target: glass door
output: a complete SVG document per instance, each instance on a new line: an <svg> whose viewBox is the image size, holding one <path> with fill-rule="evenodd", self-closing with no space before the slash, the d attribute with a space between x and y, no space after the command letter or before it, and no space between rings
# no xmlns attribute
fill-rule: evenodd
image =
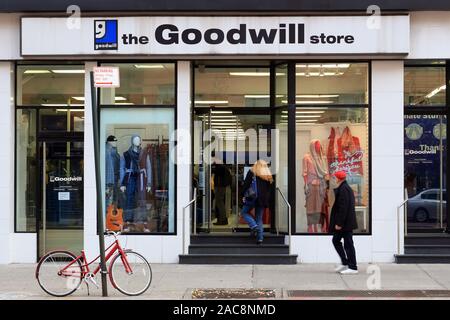
<svg viewBox="0 0 450 320"><path fill-rule="evenodd" d="M228 110L202 109L196 111L194 118L194 186L197 186L197 201L196 224L198 232L231 232L243 229L247 230L248 226L240 216L240 212L242 208L242 188L245 176L253 164L259 159L265 159L271 166L271 154L270 115L254 113L249 114ZM270 227L272 216L271 210L267 209L263 218L266 228Z"/></svg>
<svg viewBox="0 0 450 320"><path fill-rule="evenodd" d="M440 232L445 229L447 225L446 202L446 155L447 151L446 136L446 116L442 115L424 114L414 114L410 115L405 115L405 138L404 148L405 186L408 195L407 210L407 233L428 232Z"/></svg>
<svg viewBox="0 0 450 320"><path fill-rule="evenodd" d="M66 250L78 252L82 249L83 243L83 141L39 141L39 158L40 210L40 214L38 218L38 250L40 258L47 252L54 250Z"/></svg>

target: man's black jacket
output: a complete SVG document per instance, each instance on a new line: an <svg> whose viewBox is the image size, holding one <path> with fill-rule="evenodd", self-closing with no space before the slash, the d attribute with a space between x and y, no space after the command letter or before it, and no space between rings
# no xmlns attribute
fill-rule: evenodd
<svg viewBox="0 0 450 320"><path fill-rule="evenodd" d="M335 232L335 225L342 227L342 231L352 231L358 228L356 217L355 208L355 199L353 190L346 181L343 181L338 188L334 189L335 195L335 201L331 211L330 222L330 232Z"/></svg>

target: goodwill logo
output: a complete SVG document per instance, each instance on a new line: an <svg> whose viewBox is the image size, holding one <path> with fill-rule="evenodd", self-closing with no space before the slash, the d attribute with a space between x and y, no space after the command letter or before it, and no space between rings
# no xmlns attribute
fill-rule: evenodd
<svg viewBox="0 0 450 320"><path fill-rule="evenodd" d="M94 20L94 30L95 34L94 43L94 50L118 50L118 21L114 19L109 20Z"/></svg>

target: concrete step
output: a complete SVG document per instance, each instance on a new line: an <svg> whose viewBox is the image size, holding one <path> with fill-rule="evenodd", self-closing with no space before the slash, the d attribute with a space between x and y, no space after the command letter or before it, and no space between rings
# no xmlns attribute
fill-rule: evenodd
<svg viewBox="0 0 450 320"><path fill-rule="evenodd" d="M405 245L450 245L450 235L448 234L442 233L439 233L435 234L408 234L405 238Z"/></svg>
<svg viewBox="0 0 450 320"><path fill-rule="evenodd" d="M445 264L450 263L450 254L405 254L403 255L395 255L395 259L396 263L401 264L415 264L419 263L428 264L441 264L439 263Z"/></svg>
<svg viewBox="0 0 450 320"><path fill-rule="evenodd" d="M240 233L228 233L218 234L214 233L210 234L206 234L192 235L190 244L255 244L255 237L250 236L250 232ZM285 236L267 233L268 234L264 234L264 244L285 244Z"/></svg>
<svg viewBox="0 0 450 320"><path fill-rule="evenodd" d="M282 244L264 244L260 245L254 244L191 244L189 247L189 254L289 254L289 246Z"/></svg>
<svg viewBox="0 0 450 320"><path fill-rule="evenodd" d="M446 254L450 255L450 245L405 245L405 254Z"/></svg>
<svg viewBox="0 0 450 320"><path fill-rule="evenodd" d="M297 264L297 255L279 254L191 254L187 255L179 255L179 263L182 264L253 264L276 265L286 265Z"/></svg>

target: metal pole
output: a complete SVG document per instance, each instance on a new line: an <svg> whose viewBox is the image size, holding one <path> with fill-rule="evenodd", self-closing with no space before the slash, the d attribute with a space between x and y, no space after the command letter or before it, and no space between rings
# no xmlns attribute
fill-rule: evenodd
<svg viewBox="0 0 450 320"><path fill-rule="evenodd" d="M42 208L43 238L43 246L42 244L43 250L43 256L46 252L46 173L46 143L44 140L42 151L43 149L43 154L42 158L43 162L43 173L42 177L43 183L43 189Z"/></svg>
<svg viewBox="0 0 450 320"><path fill-rule="evenodd" d="M197 219L196 214L197 216L197 188L194 188L194 200L195 198L194 205L194 210L193 217L194 223L193 230L193 234L196 235L197 233L196 229Z"/></svg>
<svg viewBox="0 0 450 320"><path fill-rule="evenodd" d="M101 191L101 184L99 150L99 127L98 114L96 94L96 89L94 86L94 75L92 71L90 73L91 90L92 112L93 136L94 147L95 165L95 178L96 182L97 204L97 223L99 239L100 255L101 274L102 288L102 297L108 297L107 288L107 273L105 257L104 227L102 202L103 203Z"/></svg>

